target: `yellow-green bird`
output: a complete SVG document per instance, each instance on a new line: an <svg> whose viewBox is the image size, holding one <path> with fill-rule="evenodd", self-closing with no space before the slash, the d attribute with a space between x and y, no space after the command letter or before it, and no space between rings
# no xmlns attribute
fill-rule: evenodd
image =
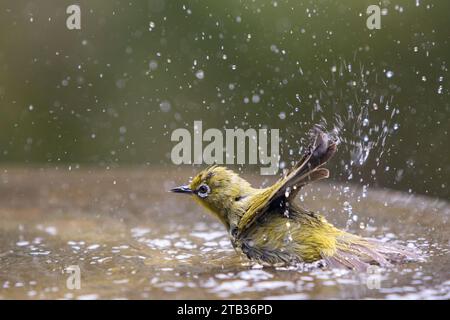
<svg viewBox="0 0 450 320"><path fill-rule="evenodd" d="M171 189L172 192L188 194L204 206L223 223L229 234L233 246L237 251L245 254L249 259L268 265L286 265L304 262L310 263L318 261L331 268L341 267L365 271L370 264L388 266L394 263L418 259L417 254L410 249L399 245L383 243L377 240L360 237L336 228L320 215L304 209L294 202L295 197L303 186L313 181L328 178L330 172L322 167L336 152L337 144L325 133L317 129L313 142L299 163L270 187L260 189L254 188L244 179L229 169L218 166L212 166L199 173L190 184Z"/></svg>

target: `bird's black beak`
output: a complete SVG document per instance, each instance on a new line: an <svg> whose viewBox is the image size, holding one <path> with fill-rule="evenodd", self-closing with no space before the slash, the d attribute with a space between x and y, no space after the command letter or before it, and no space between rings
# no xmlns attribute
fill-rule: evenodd
<svg viewBox="0 0 450 320"><path fill-rule="evenodd" d="M190 194L194 192L189 188L189 186L188 185L185 185L181 186L174 188L170 190L172 192L179 193L183 193Z"/></svg>

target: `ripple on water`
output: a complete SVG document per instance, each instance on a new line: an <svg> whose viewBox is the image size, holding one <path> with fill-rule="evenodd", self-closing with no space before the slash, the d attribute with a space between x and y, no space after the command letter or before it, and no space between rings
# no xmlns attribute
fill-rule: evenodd
<svg viewBox="0 0 450 320"><path fill-rule="evenodd" d="M36 227L37 230L42 231L43 231L49 235L54 236L56 236L58 233L58 229L54 226L45 226L41 224L38 224Z"/></svg>
<svg viewBox="0 0 450 320"><path fill-rule="evenodd" d="M183 238L178 241L174 243L174 246L178 248L187 249L187 250L194 249L198 246L194 244L190 241L186 239Z"/></svg>
<svg viewBox="0 0 450 320"><path fill-rule="evenodd" d="M248 270L240 272L237 275L240 279L247 280L257 281L266 280L273 278L272 274L265 271L256 269L257 270Z"/></svg>
<svg viewBox="0 0 450 320"><path fill-rule="evenodd" d="M166 239L159 239L155 238L157 239L148 239L144 240L145 244L151 248L154 249L164 249L168 248L172 246L172 242L170 240Z"/></svg>
<svg viewBox="0 0 450 320"><path fill-rule="evenodd" d="M135 238L141 237L147 234L151 231L149 228L137 227L133 228L131 230L132 237Z"/></svg>
<svg viewBox="0 0 450 320"><path fill-rule="evenodd" d="M243 292L245 292L249 290L249 282L245 280L233 280L229 281L226 281L219 284L213 288L212 288L211 292L215 293L224 298L229 296L232 294L237 294Z"/></svg>
<svg viewBox="0 0 450 320"><path fill-rule="evenodd" d="M222 231L213 231L211 232L191 232L190 234L195 237L202 239L206 241L210 241L220 237L226 236L226 232Z"/></svg>
<svg viewBox="0 0 450 320"><path fill-rule="evenodd" d="M99 299L99 295L97 294L83 294L85 295L81 295L77 296L76 300L95 300Z"/></svg>
<svg viewBox="0 0 450 320"><path fill-rule="evenodd" d="M15 243L17 244L16 245L20 247L28 246L30 243L27 241L19 241Z"/></svg>

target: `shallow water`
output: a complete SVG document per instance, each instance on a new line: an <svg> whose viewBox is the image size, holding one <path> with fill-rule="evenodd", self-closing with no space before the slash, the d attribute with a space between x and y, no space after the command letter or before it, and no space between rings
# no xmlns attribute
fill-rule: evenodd
<svg viewBox="0 0 450 320"><path fill-rule="evenodd" d="M421 249L427 261L406 264L387 270L375 269L369 274L338 270L305 269L299 266L290 268L268 268L252 263L235 253L222 226L209 216L189 198L168 193L168 189L185 181L193 172L189 170L146 169L84 170L49 170L11 168L0 171L0 298L5 299L113 299L171 299L175 298L196 299L210 299L219 298L242 299L282 298L295 299L353 298L450 299L449 223L450 204L446 201L389 191L365 190L354 187L335 184L331 181L306 188L301 199L306 207L323 213L335 225L363 235L397 241ZM79 266L81 274L81 289L68 289L66 283L69 274L64 269L73 265ZM264 181L257 177L248 178L257 185Z"/></svg>

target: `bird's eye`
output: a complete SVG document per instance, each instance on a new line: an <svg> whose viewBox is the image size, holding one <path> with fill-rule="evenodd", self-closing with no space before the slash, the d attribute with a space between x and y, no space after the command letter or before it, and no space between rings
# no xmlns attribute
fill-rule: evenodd
<svg viewBox="0 0 450 320"><path fill-rule="evenodd" d="M203 184L199 186L197 190L197 195L202 198L203 198L207 197L210 192L210 189L208 185L204 184Z"/></svg>

